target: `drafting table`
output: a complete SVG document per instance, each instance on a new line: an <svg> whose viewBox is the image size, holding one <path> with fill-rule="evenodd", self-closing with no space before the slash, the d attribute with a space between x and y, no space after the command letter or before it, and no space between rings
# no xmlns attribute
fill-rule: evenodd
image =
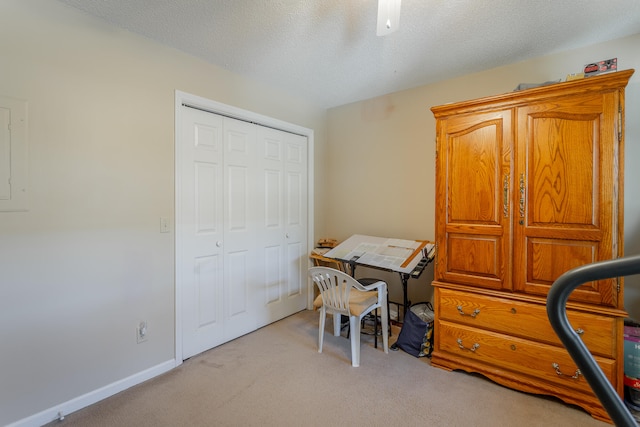
<svg viewBox="0 0 640 427"><path fill-rule="evenodd" d="M399 272L403 288L403 316L406 315L409 305L407 288L409 278L419 278L424 269L433 259L435 255L435 246L433 242L422 240L406 240L360 235L354 235L323 255L327 257L339 260L350 265L351 274L354 278L356 265L361 265L387 271Z"/></svg>

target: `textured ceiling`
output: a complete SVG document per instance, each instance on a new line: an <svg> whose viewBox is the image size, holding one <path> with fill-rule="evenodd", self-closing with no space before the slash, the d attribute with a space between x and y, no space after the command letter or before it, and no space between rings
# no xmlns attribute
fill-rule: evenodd
<svg viewBox="0 0 640 427"><path fill-rule="evenodd" d="M224 68L306 98L320 106L328 108L503 65L635 34L640 32L640 0L402 0L399 31L383 37L376 37L377 0L57 0L116 25L193 55Z"/></svg>

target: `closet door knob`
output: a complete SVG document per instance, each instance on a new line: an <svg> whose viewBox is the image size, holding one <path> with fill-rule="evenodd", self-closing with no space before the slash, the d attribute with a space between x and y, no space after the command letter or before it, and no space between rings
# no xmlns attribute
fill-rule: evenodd
<svg viewBox="0 0 640 427"><path fill-rule="evenodd" d="M222 243L221 241L217 241L216 243L216 247L222 247Z"/></svg>

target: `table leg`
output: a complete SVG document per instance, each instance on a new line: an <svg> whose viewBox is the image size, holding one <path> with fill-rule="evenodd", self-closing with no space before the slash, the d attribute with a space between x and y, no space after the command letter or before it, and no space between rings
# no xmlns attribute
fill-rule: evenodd
<svg viewBox="0 0 640 427"><path fill-rule="evenodd" d="M400 275L402 285L403 289L403 323L406 316L406 314L409 308L410 302L408 298L408 280L410 276L405 273L399 273ZM395 343L389 348L395 351L399 349Z"/></svg>
<svg viewBox="0 0 640 427"><path fill-rule="evenodd" d="M403 289L403 321L406 316L406 314L409 308L410 302L408 298L408 283L409 275L400 272L400 276Z"/></svg>

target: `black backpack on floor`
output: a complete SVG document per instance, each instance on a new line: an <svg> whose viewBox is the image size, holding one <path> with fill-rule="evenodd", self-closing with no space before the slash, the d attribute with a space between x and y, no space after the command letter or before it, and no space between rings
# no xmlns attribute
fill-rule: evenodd
<svg viewBox="0 0 640 427"><path fill-rule="evenodd" d="M412 305L406 314L404 320L400 333L396 342L396 346L415 357L430 357L433 349L434 310L432 305L429 301Z"/></svg>

